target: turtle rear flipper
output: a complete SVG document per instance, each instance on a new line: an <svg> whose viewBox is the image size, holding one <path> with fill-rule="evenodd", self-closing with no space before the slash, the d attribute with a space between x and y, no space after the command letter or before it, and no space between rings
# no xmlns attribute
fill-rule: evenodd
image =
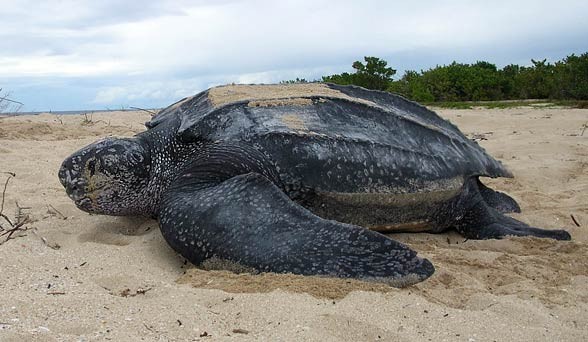
<svg viewBox="0 0 588 342"><path fill-rule="evenodd" d="M382 282L399 287L411 285L427 278L434 272L434 268L428 260L417 257L417 253L406 246L378 233L356 226L323 219L290 200L282 191L265 177L257 173L246 173L222 181L205 184L186 181L181 177L164 195L160 212L160 226L164 237L174 249L193 263L198 265L211 258L223 260L262 272L290 273L308 275L316 275L358 279Z"/></svg>
<svg viewBox="0 0 588 342"><path fill-rule="evenodd" d="M486 204L502 213L511 213L513 212L520 213L521 211L520 207L517 202L513 198L506 194L492 189L486 186L478 179L477 181L478 189Z"/></svg>
<svg viewBox="0 0 588 342"><path fill-rule="evenodd" d="M479 182L475 183L471 180L466 186L466 190L461 198L463 204L469 203L468 208L463 216L459 219L455 225L456 230L467 238L472 239L499 239L509 236L531 236L543 238L550 238L560 240L570 240L571 236L567 231L555 229L554 230L532 227L522 222L510 217L503 215L499 209L494 208L486 202L486 197L483 196L485 191L489 195L488 190L500 195L510 198L506 195L484 187L478 190Z"/></svg>

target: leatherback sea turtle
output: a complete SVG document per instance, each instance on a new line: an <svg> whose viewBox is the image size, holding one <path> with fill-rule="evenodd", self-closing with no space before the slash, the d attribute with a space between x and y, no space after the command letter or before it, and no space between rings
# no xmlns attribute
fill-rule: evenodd
<svg viewBox="0 0 588 342"><path fill-rule="evenodd" d="M147 123L148 130L130 138L107 138L85 147L65 160L58 174L67 193L80 209L90 213L114 215L147 215L158 218L162 234L172 248L197 266L212 259L258 271L342 277L384 282L394 286L405 286L424 280L434 272L432 264L412 250L376 231L442 232L452 227L469 239L501 238L510 235L570 239L568 232L534 228L502 214L520 210L515 201L507 195L487 188L479 181L478 177L513 177L509 171L451 124L426 108L396 95L357 87L327 84L233 85L216 87L180 101L163 110Z"/></svg>

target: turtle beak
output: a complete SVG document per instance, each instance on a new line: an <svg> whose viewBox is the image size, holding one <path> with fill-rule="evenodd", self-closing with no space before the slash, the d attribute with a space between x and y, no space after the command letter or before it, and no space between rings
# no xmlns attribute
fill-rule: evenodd
<svg viewBox="0 0 588 342"><path fill-rule="evenodd" d="M78 202L85 198L85 194L84 190L86 187L86 183L82 175L78 170L77 164L73 163L72 158L67 158L62 164L58 173L59 180L64 187L68 196L78 204Z"/></svg>
<svg viewBox="0 0 588 342"><path fill-rule="evenodd" d="M69 183L68 179L70 179L70 175L69 175L67 166L66 165L66 161L64 161L61 166L58 173L58 177L60 181L60 182L66 189L66 193L68 188L67 184Z"/></svg>
<svg viewBox="0 0 588 342"><path fill-rule="evenodd" d="M92 199L88 197L85 191L87 184L84 178L71 161L71 159L67 159L62 165L58 173L59 180L64 187L68 196L72 199L77 207L82 210L88 212L93 212L93 204Z"/></svg>

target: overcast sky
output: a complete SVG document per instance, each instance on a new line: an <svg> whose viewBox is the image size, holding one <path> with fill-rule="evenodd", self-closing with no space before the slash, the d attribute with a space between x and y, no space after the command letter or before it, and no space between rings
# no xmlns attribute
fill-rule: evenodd
<svg viewBox="0 0 588 342"><path fill-rule="evenodd" d="M323 75L351 71L351 63L367 55L383 58L402 75L404 70L420 70L455 61L467 63L483 60L502 66L512 63L528 66L531 58L555 61L573 53L588 52L588 0L462 1L392 1L300 0L296 1L260 0L171 0L167 1L73 0L52 1L0 0L0 87L11 92L11 97L25 103L24 111L99 109L129 107L161 107L214 85L226 83L267 83L296 78L316 79Z"/></svg>

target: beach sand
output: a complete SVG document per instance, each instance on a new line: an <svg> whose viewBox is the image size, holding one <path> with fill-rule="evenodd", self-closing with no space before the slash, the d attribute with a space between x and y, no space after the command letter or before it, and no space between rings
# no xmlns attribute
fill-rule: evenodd
<svg viewBox="0 0 588 342"><path fill-rule="evenodd" d="M361 282L286 275L237 275L226 272L197 270L167 246L154 220L89 215L78 210L58 182L57 171L62 160L77 149L106 135L129 136L141 131L150 114L141 111L68 116L41 115L0 118L0 171L17 174L8 182L3 213L14 220L17 203L30 218L28 229L0 246L0 341L137 341L243 340L300 341L379 341L588 341L588 131L582 135L582 127L588 120L588 110L556 108L519 108L502 110L438 110L439 114L453 122L512 170L516 178L487 180L487 184L516 198L524 211L515 218L539 227L567 229L574 239L566 242L528 238L510 238L502 240L468 241L456 233L433 234L397 234L392 237L405 243L433 262L437 272L424 283L402 289ZM10 175L0 173L0 191Z"/></svg>

